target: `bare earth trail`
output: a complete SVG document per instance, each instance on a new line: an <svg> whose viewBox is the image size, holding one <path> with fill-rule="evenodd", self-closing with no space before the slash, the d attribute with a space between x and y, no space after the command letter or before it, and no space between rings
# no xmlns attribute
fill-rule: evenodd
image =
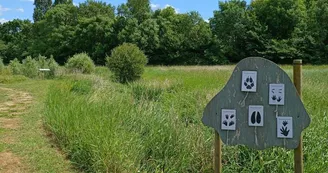
<svg viewBox="0 0 328 173"><path fill-rule="evenodd" d="M18 173L41 172L74 172L70 165L69 161L60 153L57 150L51 143L47 137L42 127L41 116L27 117L41 112L41 110L33 110L33 106L40 103L34 99L30 93L9 88L4 87L0 87L1 98L0 105L0 173ZM44 159L44 161L40 161L40 159Z"/></svg>
<svg viewBox="0 0 328 173"><path fill-rule="evenodd" d="M27 111L28 107L32 102L32 96L26 92L16 91L12 89L6 88L0 88L0 92L5 93L7 97L6 101L0 104L0 128L4 129L5 133L1 135L1 143L8 144L12 144L16 142L16 140L12 133L12 132L20 128L21 118L20 120L19 115L23 114ZM22 164L22 159L17 156L10 151L4 151L0 153L0 172L9 173L22 172L27 169L25 165Z"/></svg>

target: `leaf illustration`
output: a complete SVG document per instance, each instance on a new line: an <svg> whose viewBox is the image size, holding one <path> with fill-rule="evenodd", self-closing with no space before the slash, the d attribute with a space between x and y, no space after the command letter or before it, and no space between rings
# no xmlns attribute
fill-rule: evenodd
<svg viewBox="0 0 328 173"><path fill-rule="evenodd" d="M288 121L283 121L283 126L286 126L288 123Z"/></svg>
<svg viewBox="0 0 328 173"><path fill-rule="evenodd" d="M290 130L287 130L287 127L281 127L281 129L280 130L282 135L287 136L288 136Z"/></svg>

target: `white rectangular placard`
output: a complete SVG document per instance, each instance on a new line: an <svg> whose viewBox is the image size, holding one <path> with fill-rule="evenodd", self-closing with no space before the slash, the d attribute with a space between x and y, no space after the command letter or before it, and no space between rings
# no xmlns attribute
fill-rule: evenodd
<svg viewBox="0 0 328 173"><path fill-rule="evenodd" d="M241 90L247 92L256 92L257 82L257 71L242 71L242 77L241 86Z"/></svg>
<svg viewBox="0 0 328 173"><path fill-rule="evenodd" d="M292 117L277 117L277 137L280 138L293 138L293 124Z"/></svg>
<svg viewBox="0 0 328 173"><path fill-rule="evenodd" d="M234 109L222 109L221 114L221 129L224 130L236 130L236 110Z"/></svg>
<svg viewBox="0 0 328 173"><path fill-rule="evenodd" d="M249 126L263 126L264 118L264 113L263 108L264 110L263 106L259 105L249 105L248 114L248 122Z"/></svg>
<svg viewBox="0 0 328 173"><path fill-rule="evenodd" d="M269 87L269 105L284 105L285 95L285 88L284 84L270 84Z"/></svg>

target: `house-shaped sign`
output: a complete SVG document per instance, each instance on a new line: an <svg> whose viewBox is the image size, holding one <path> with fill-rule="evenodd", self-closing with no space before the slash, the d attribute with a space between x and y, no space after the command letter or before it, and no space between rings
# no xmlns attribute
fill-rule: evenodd
<svg viewBox="0 0 328 173"><path fill-rule="evenodd" d="M233 145L242 144L255 149L263 149L274 146L278 146L290 149L294 149L298 147L302 130L309 126L310 122L310 118L301 100L298 95L297 91L288 75L276 64L263 58L251 57L240 61L236 66L229 80L223 89L209 102L204 111L202 122L207 126L214 128L219 134L223 142L228 145Z"/></svg>

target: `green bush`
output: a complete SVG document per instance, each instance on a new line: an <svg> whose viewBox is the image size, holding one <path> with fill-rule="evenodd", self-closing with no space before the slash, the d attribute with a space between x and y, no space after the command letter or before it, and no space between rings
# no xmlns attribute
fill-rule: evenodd
<svg viewBox="0 0 328 173"><path fill-rule="evenodd" d="M5 69L5 64L4 66L3 60L4 59L0 58L0 71L1 75L2 73Z"/></svg>
<svg viewBox="0 0 328 173"><path fill-rule="evenodd" d="M49 68L48 63L47 57L40 55L39 55L37 59L37 61L39 68L40 68L44 69Z"/></svg>
<svg viewBox="0 0 328 173"><path fill-rule="evenodd" d="M37 59L38 65L40 69L50 69L50 71L43 72L39 72L39 76L41 76L47 78L51 78L55 77L57 72L59 68L59 66L58 64L54 59L52 55L50 59L47 59L47 57L39 55Z"/></svg>
<svg viewBox="0 0 328 173"><path fill-rule="evenodd" d="M27 57L27 58L23 60L22 71L23 75L25 75L25 76L30 78L34 78L38 77L39 69L38 62L30 56Z"/></svg>
<svg viewBox="0 0 328 173"><path fill-rule="evenodd" d="M81 54L77 54L70 58L69 59L67 63L66 62L66 67L68 68L70 72L80 72L84 73L89 74L95 71L95 67L94 63L90 57L85 53L79 53Z"/></svg>
<svg viewBox="0 0 328 173"><path fill-rule="evenodd" d="M51 57L51 58L47 60L48 67L50 70L49 74L48 72L48 77L49 77L51 78L56 76L58 69L59 71L59 66L57 62L56 62L52 56Z"/></svg>
<svg viewBox="0 0 328 173"><path fill-rule="evenodd" d="M113 73L116 80L122 83L125 83L136 80L140 78L144 70L144 68L147 63L147 59L145 55L136 45L128 43L124 43L124 44L119 46L114 49L113 50L111 56L106 58L107 64L109 68Z"/></svg>
<svg viewBox="0 0 328 173"><path fill-rule="evenodd" d="M22 65L18 59L16 57L15 59L10 61L9 66L10 69L13 75L18 75L22 74Z"/></svg>

